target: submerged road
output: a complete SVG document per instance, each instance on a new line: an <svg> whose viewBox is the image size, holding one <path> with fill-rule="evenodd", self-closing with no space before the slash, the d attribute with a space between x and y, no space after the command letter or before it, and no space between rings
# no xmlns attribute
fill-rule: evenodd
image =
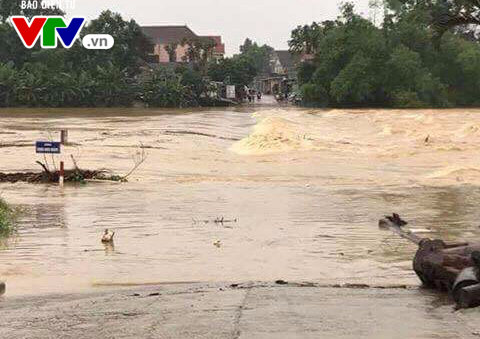
<svg viewBox="0 0 480 339"><path fill-rule="evenodd" d="M144 287L103 293L68 295L53 295L31 298L6 298L0 301L2 316L0 320L0 338L6 339L37 338L73 338L92 339L115 338L170 338L174 339L201 338L209 339L222 338L231 339L246 338L250 339L315 338L480 338L480 318L478 309L454 311L452 304L447 299L436 294L413 288L343 288L291 285L269 285L247 284L236 286L213 284L183 284Z"/></svg>

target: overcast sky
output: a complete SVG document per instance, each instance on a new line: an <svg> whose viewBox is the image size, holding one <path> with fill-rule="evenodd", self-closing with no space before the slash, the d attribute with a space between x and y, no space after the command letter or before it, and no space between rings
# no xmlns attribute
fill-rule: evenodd
<svg viewBox="0 0 480 339"><path fill-rule="evenodd" d="M342 0L76 0L76 9L67 11L69 15L81 15L91 19L96 17L103 10L109 9L120 13L127 19L133 18L141 25L188 25L197 35L221 35L224 41L228 56L238 52L239 47L247 37L262 44L266 43L277 49L286 49L291 30L298 25L335 18L338 14L338 6ZM357 10L369 16L368 4L369 0L354 0Z"/></svg>

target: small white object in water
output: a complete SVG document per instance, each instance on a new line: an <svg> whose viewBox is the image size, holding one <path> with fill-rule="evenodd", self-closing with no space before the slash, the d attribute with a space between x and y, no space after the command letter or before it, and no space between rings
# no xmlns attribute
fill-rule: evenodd
<svg viewBox="0 0 480 339"><path fill-rule="evenodd" d="M409 232L414 233L431 233L432 231L428 229L409 229Z"/></svg>

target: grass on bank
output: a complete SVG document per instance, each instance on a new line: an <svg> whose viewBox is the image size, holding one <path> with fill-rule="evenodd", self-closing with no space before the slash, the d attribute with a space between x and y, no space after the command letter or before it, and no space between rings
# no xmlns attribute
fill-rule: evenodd
<svg viewBox="0 0 480 339"><path fill-rule="evenodd" d="M18 213L16 210L9 205L7 203L4 199L0 198L0 237L8 236L14 232L15 228L16 221Z"/></svg>

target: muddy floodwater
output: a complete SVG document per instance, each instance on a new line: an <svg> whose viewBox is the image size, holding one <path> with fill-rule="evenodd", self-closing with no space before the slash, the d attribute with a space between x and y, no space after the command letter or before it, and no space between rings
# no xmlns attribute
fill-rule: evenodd
<svg viewBox="0 0 480 339"><path fill-rule="evenodd" d="M80 167L91 169L107 168L121 174L127 173L133 165L132 158L142 144L148 159L130 178L128 183L94 183L66 186L63 190L55 185L27 184L0 184L1 196L23 209L18 234L0 245L0 278L7 281L9 295L27 295L54 292L90 291L107 287L171 282L268 281L279 279L322 283L419 284L410 267L415 247L389 233L378 229L377 222L386 213L397 212L411 222L410 228L423 229L425 236L453 240L478 238L480 231L480 110L317 110L252 106L239 109L232 108L176 110L98 109L0 110L0 172L41 170L34 162L45 158L35 155L33 141L57 139L59 129L68 128L71 145L65 149L67 167L71 167L70 154L74 155ZM100 238L105 228L116 230L115 247L101 245ZM203 222L221 217L238 222L219 224Z"/></svg>

